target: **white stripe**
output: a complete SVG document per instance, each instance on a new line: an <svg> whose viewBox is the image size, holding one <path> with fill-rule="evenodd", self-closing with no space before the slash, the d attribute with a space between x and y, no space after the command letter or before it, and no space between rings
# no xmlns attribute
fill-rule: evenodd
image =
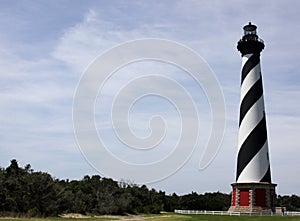
<svg viewBox="0 0 300 221"><path fill-rule="evenodd" d="M254 53L250 54L245 54L242 58L242 68L244 65L247 61L253 54Z"/></svg>
<svg viewBox="0 0 300 221"><path fill-rule="evenodd" d="M242 57L242 70L245 64L248 60L253 54L247 54L243 56Z"/></svg>
<svg viewBox="0 0 300 221"><path fill-rule="evenodd" d="M268 148L268 142L266 141L264 145L261 149L253 158L249 163L243 170L238 178L237 183L254 182L259 182L263 178L267 171L269 167Z"/></svg>
<svg viewBox="0 0 300 221"><path fill-rule="evenodd" d="M248 111L244 117L240 125L240 127L238 133L238 148L239 150L243 143L244 142L251 132L257 125L260 122L264 115L264 103L263 96L261 96L258 100Z"/></svg>
<svg viewBox="0 0 300 221"><path fill-rule="evenodd" d="M258 63L254 68L250 70L250 71L244 80L241 86L241 96L240 103L241 103L244 97L250 89L260 78L260 71L261 71L260 67L260 63Z"/></svg>

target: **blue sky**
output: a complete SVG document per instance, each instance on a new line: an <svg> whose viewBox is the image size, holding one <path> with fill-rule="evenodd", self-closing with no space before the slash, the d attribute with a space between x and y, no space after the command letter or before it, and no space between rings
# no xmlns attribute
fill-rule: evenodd
<svg viewBox="0 0 300 221"><path fill-rule="evenodd" d="M195 1L189 0L179 1L31 1L1 1L0 2L0 105L0 165L5 168L14 157L23 165L30 163L34 169L48 172L58 178L81 179L84 175L98 173L87 162L78 148L74 137L72 117L73 96L83 73L91 62L99 55L124 42L144 38L159 38L172 40L191 48L207 62L217 77L224 95L226 107L226 129L219 153L211 164L204 170L198 171L199 158L204 149L196 148L188 162L173 175L149 186L171 193L176 192L181 194L193 191L201 192L216 191L231 192L230 184L235 180L236 163L241 56L236 49L236 44L242 34L242 27L250 21L258 26L258 34L265 42L266 46L262 54L261 61L264 86L272 176L273 182L278 183L277 193L282 194L300 194L299 161L300 104L299 53L300 39L298 35L300 26L299 1L274 1L271 5L266 1ZM152 111L165 113L168 103L164 106L163 102L150 100L136 106L136 114L146 114L138 117L134 125L135 131L138 135L145 135L144 121ZM189 84L186 78L182 79L173 67L156 66L150 63L123 70L125 74L134 72L133 77L150 70L163 71L185 85ZM192 84L188 86L198 105L200 120L203 124L201 133L206 134L208 105L197 101L205 100L204 93ZM106 89L109 95L126 80L114 77ZM177 115L170 107L165 117L169 119ZM171 145L177 132L171 133L176 126L176 121L169 135ZM96 116L97 125L104 125L106 119ZM104 102L95 107L100 110L108 103ZM114 153L123 155L123 150L115 148ZM139 161L153 159L139 156ZM152 102L160 104L155 109ZM128 159L136 159L134 153ZM108 133L105 139L111 140ZM171 149L164 149L160 154Z"/></svg>

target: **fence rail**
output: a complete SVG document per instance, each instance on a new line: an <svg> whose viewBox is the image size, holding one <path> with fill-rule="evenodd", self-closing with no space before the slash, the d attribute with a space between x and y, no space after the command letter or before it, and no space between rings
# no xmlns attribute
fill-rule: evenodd
<svg viewBox="0 0 300 221"><path fill-rule="evenodd" d="M300 216L300 212L292 211L288 211L287 210L286 215L293 216Z"/></svg>
<svg viewBox="0 0 300 221"><path fill-rule="evenodd" d="M237 212L219 211L215 211L197 210L177 210L177 209L173 212L181 214L194 214L211 215L224 215L237 216L246 215L250 216L254 215L261 216L265 215L274 216L272 215L281 216L285 215L290 216L300 216L300 212L292 211L286 211L284 214L280 213L245 213Z"/></svg>
<svg viewBox="0 0 300 221"><path fill-rule="evenodd" d="M200 214L207 215L205 214L210 215L235 215L240 216L241 214L240 212L236 212L220 211L214 211L198 210L176 210L173 212L181 214Z"/></svg>

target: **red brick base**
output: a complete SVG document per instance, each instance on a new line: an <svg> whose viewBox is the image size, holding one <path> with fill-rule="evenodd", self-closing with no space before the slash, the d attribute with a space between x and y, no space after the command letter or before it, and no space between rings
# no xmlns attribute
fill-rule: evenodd
<svg viewBox="0 0 300 221"><path fill-rule="evenodd" d="M229 207L229 212L255 213L260 212L275 212L275 197L276 199L275 190L276 184L266 183L233 183L232 186L233 189L232 194L232 201L230 209Z"/></svg>

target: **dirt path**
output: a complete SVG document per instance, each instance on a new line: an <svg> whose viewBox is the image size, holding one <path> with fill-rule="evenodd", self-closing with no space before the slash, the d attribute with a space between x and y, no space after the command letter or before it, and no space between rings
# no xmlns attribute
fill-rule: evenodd
<svg viewBox="0 0 300 221"><path fill-rule="evenodd" d="M158 217L156 216L151 216L133 215L124 216L112 215L104 215L100 216L95 216L95 218L104 218L109 220L109 219L113 220L130 221L137 221L142 220L140 221L146 220L150 220ZM91 218L91 216L88 216L80 214L72 213L68 213L70 214L64 214L59 217L68 218L76 218L80 219L85 218ZM166 217L164 218L171 217L168 215L163 215L159 217L162 218Z"/></svg>

